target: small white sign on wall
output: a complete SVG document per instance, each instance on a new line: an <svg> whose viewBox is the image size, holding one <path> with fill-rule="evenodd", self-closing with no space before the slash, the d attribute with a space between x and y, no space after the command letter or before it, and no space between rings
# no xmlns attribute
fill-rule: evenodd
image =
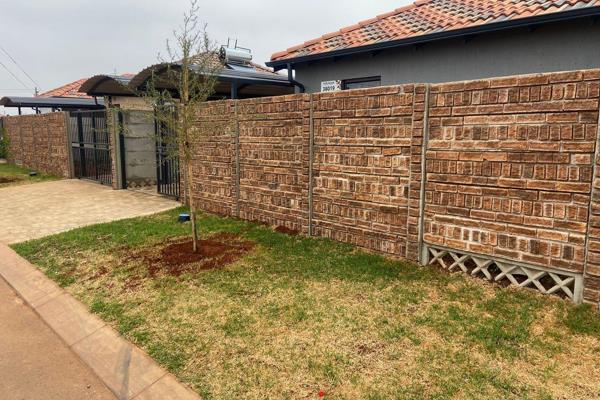
<svg viewBox="0 0 600 400"><path fill-rule="evenodd" d="M340 80L332 80L330 81L325 81L321 82L321 92L332 92L341 91L342 89L342 81Z"/></svg>

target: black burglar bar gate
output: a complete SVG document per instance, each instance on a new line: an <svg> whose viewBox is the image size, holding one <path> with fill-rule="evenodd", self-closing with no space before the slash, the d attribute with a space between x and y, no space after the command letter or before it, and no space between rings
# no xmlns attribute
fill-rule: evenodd
<svg viewBox="0 0 600 400"><path fill-rule="evenodd" d="M167 196L180 200L180 177L178 147L176 133L172 132L165 124L155 120L156 142L157 187L158 193Z"/></svg>
<svg viewBox="0 0 600 400"><path fill-rule="evenodd" d="M109 143L109 133L107 128L106 111L101 110L99 111L73 111L69 113L69 120L68 129L71 148L74 171L75 178L94 180L102 184L112 184L112 164Z"/></svg>

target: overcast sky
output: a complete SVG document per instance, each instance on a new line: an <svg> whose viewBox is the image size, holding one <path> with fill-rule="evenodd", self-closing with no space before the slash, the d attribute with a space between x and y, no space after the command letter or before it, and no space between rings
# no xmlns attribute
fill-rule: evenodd
<svg viewBox="0 0 600 400"><path fill-rule="evenodd" d="M0 44L40 86L41 90L48 90L78 79L104 73L135 73L156 62L158 52L164 52L165 41L180 22L183 11L189 7L189 0L0 0ZM239 45L253 49L254 61L262 63L268 61L271 54L346 26L408 4L408 0L299 0L290 2L278 0L200 0L201 19L208 24L208 30L212 39L220 44L226 42L228 37L239 39ZM7 95L29 95L34 85L4 53L0 50L0 62L10 69L29 89L25 88L0 65L0 97Z"/></svg>

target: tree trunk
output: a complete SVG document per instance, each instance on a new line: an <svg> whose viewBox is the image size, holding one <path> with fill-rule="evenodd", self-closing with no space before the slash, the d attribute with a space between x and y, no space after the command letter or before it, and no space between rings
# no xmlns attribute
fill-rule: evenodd
<svg viewBox="0 0 600 400"><path fill-rule="evenodd" d="M193 202L192 187L192 166L191 161L188 161L186 166L187 168L187 177L186 182L187 190L187 195L190 213L190 218L192 230L193 248L193 252L196 253L198 252L198 233L196 219L196 211L195 206Z"/></svg>

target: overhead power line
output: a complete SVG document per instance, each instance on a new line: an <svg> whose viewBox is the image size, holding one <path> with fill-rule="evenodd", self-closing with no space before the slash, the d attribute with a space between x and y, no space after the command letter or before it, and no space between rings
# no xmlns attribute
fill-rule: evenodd
<svg viewBox="0 0 600 400"><path fill-rule="evenodd" d="M4 47L0 46L0 50L2 50L10 59L19 69L35 86L39 88L41 86L20 66L20 65L8 52Z"/></svg>
<svg viewBox="0 0 600 400"><path fill-rule="evenodd" d="M31 90L24 82L9 69L8 68L5 64L0 61L0 66L1 66L17 81L24 87Z"/></svg>

